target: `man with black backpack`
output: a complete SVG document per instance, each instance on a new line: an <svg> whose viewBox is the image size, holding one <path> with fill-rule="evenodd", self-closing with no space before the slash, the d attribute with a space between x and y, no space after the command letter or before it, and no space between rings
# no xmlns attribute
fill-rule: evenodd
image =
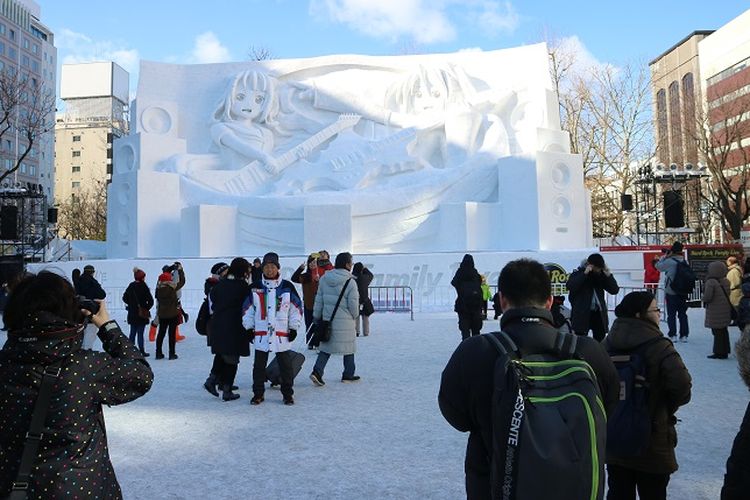
<svg viewBox="0 0 750 500"><path fill-rule="evenodd" d="M465 254L451 282L457 293L454 310L458 315L458 325L463 341L470 336L480 335L483 323L483 306L484 302L481 276L475 268L473 256L469 254Z"/></svg>
<svg viewBox="0 0 750 500"><path fill-rule="evenodd" d="M457 430L469 433L465 464L467 499L509 498L602 499L603 493L606 416L617 405L619 389L617 373L606 351L593 339L557 332L549 309L553 302L549 276L543 265L529 258L509 262L502 270L499 280L500 301L504 312L501 321L502 333L493 333L470 338L459 345L443 371L438 399L442 415Z"/></svg>
<svg viewBox="0 0 750 500"><path fill-rule="evenodd" d="M656 269L665 274L665 298L667 314L668 335L670 339L676 340L676 317L679 318L679 342L688 342L689 328L687 313L687 298L693 290L696 276L684 259L682 242L676 241L660 260L655 265Z"/></svg>

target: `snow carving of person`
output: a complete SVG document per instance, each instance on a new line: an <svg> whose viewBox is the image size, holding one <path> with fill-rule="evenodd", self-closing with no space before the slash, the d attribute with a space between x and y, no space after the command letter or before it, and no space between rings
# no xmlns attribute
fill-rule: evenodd
<svg viewBox="0 0 750 500"><path fill-rule="evenodd" d="M217 147L224 165L228 168L237 170L256 160L261 162L268 173L276 173L277 163L272 156L276 124L279 108L277 96L278 81L263 71L250 70L241 72L234 77L223 100L214 112L210 132L212 141Z"/></svg>

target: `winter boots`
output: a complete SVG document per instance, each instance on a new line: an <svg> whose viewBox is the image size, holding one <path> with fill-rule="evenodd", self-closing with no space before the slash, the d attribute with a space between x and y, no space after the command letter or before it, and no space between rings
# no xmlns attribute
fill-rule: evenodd
<svg viewBox="0 0 750 500"><path fill-rule="evenodd" d="M224 385L223 388L223 392L222 399L225 401L230 401L235 400L240 398L240 395L233 392L232 391L232 386L230 385Z"/></svg>
<svg viewBox="0 0 750 500"><path fill-rule="evenodd" d="M218 382L212 373L206 380L203 385L206 390L211 394L216 397L220 396L217 389Z"/></svg>

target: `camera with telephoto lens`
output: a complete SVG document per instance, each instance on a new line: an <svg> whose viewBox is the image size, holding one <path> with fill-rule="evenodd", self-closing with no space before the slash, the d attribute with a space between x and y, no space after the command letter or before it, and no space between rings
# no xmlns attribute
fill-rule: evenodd
<svg viewBox="0 0 750 500"><path fill-rule="evenodd" d="M85 296L80 295L77 296L78 304L79 308L87 310L93 315L99 311L100 307L99 303L91 299L86 298Z"/></svg>

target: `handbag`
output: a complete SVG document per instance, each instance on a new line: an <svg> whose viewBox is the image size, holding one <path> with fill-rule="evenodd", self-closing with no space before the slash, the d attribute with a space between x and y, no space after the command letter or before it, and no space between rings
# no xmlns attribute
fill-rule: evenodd
<svg viewBox="0 0 750 500"><path fill-rule="evenodd" d="M31 421L22 452L19 468L15 479L12 484L12 488L7 500L27 500L29 484L34 462L37 456L42 437L52 395L52 391L56 381L60 376L61 372L62 358L44 369L40 388L31 417Z"/></svg>
<svg viewBox="0 0 750 500"><path fill-rule="evenodd" d="M332 333L332 322L335 316L346 289L351 279L350 277L345 283L340 293L330 318L327 320L320 319L317 323L318 323L315 329L315 335L319 342L326 342L330 341Z"/></svg>
<svg viewBox="0 0 750 500"><path fill-rule="evenodd" d="M739 314L736 307L732 304L726 291L719 281L720 288L725 296L726 299L730 306L730 320L731 318L730 326L737 326L737 321L739 318Z"/></svg>

